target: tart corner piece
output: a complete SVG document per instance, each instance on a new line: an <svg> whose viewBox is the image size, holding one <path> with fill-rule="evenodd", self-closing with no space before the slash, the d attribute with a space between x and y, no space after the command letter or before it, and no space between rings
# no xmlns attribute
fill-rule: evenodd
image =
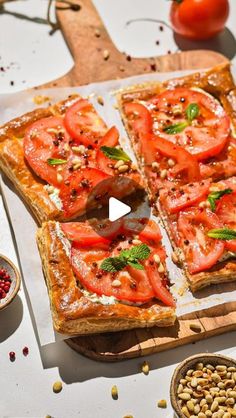
<svg viewBox="0 0 236 418"><path fill-rule="evenodd" d="M37 233L37 242L40 254L49 295L52 315L54 327L56 331L69 335L78 335L118 331L136 328L142 328L155 326L162 327L172 326L176 319L174 307L165 306L157 300L140 306L127 304L119 302L112 304L103 304L86 296L86 292L82 293L78 280L75 276L71 264L70 242L63 234L60 228L60 224L54 221L50 221L43 224Z"/></svg>

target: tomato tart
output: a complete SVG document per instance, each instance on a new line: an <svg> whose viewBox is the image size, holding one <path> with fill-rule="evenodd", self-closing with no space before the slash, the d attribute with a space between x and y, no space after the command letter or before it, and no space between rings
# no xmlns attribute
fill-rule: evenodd
<svg viewBox="0 0 236 418"><path fill-rule="evenodd" d="M212 284L217 284L236 280L236 177L231 178L214 183L208 180L204 180L199 183L190 183L179 188L165 189L161 189L159 199L158 208L174 249L174 259L184 267L192 292Z"/></svg>
<svg viewBox="0 0 236 418"><path fill-rule="evenodd" d="M66 100L57 104L44 109L37 109L11 121L0 128L0 167L12 182L24 200L28 204L39 223L51 219L62 221L73 219L85 213L88 196L95 187L105 180L125 176L135 181L139 184L140 178L136 169L130 158L119 146L119 132L114 126L109 129L88 100L77 96L71 96ZM124 193L129 193L133 190L125 190ZM102 203L98 198L97 205Z"/></svg>
<svg viewBox="0 0 236 418"><path fill-rule="evenodd" d="M118 98L121 115L140 165L148 184L151 194L154 199L162 187L173 187L210 178L215 181L236 175L236 141L235 137L236 123L236 88L230 70L229 64L224 64L209 71L198 73L157 84L147 84L139 89L134 87L122 92Z"/></svg>
<svg viewBox="0 0 236 418"><path fill-rule="evenodd" d="M112 223L107 220L99 221L95 218L85 222L74 222L60 223L56 221L51 221L44 223L37 233L37 241L41 257L50 299L53 320L55 329L59 332L71 335L123 330L137 327L170 326L175 323L175 302L169 288L169 282L165 262L166 254L161 242L161 234L158 226L154 221L143 218L124 218Z"/></svg>

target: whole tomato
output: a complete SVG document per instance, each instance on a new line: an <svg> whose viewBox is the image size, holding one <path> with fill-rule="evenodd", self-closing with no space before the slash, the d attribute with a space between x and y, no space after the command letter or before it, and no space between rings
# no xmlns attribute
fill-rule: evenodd
<svg viewBox="0 0 236 418"><path fill-rule="evenodd" d="M203 40L208 39L214 36L218 33L223 30L229 14L229 4L228 0L173 0L170 13L170 17L173 29L177 33L185 37L195 40Z"/></svg>

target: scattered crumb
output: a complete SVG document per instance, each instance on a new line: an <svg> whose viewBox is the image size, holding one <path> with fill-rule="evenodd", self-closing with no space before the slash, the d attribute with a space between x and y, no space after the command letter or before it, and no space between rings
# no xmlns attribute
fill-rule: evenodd
<svg viewBox="0 0 236 418"><path fill-rule="evenodd" d="M38 95L37 95L33 97L33 101L36 105L40 105L51 100L52 98L48 96Z"/></svg>
<svg viewBox="0 0 236 418"><path fill-rule="evenodd" d="M131 61L132 59L130 55L127 55L126 58L127 61Z"/></svg>
<svg viewBox="0 0 236 418"><path fill-rule="evenodd" d="M123 72L125 71L125 68L121 65L120 64L119 69L122 73Z"/></svg>
<svg viewBox="0 0 236 418"><path fill-rule="evenodd" d="M14 81L10 81L10 85L13 86L14 85Z"/></svg>

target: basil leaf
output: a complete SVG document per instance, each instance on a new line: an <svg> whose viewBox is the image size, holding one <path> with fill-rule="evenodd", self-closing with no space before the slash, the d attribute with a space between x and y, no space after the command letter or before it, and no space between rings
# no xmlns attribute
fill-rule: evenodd
<svg viewBox="0 0 236 418"><path fill-rule="evenodd" d="M146 244L141 244L136 246L129 249L122 250L119 256L117 257L110 257L104 260L103 261L100 266L101 269L104 270L111 272L116 272L121 270L128 265L129 265L139 270L144 270L144 267L137 261L139 260L143 260L148 258L151 252L149 248Z"/></svg>
<svg viewBox="0 0 236 418"><path fill-rule="evenodd" d="M148 258L151 252L149 248L146 244L141 244L131 248L130 251L130 257L134 258L138 260L143 260Z"/></svg>
<svg viewBox="0 0 236 418"><path fill-rule="evenodd" d="M216 201L220 199L223 196L227 194L231 194L233 191L233 190L229 188L220 191L212 192L208 195L208 198L207 198L210 203L211 207L211 209L214 213L216 206Z"/></svg>
<svg viewBox="0 0 236 418"><path fill-rule="evenodd" d="M131 161L130 157L121 149L120 149L113 147L103 146L100 148L104 155L111 159L116 160L123 160L124 162Z"/></svg>
<svg viewBox="0 0 236 418"><path fill-rule="evenodd" d="M225 228L221 228L223 229L213 229L209 231L208 231L207 235L212 238L216 239L225 240L232 240L236 239L236 231L231 229Z"/></svg>
<svg viewBox="0 0 236 418"><path fill-rule="evenodd" d="M134 268L140 270L144 270L144 266L137 261L128 261L128 265L129 265Z"/></svg>
<svg viewBox="0 0 236 418"><path fill-rule="evenodd" d="M126 261L123 260L119 257L110 257L104 260L103 261L100 266L100 269L110 272L116 272L121 270L127 265Z"/></svg>
<svg viewBox="0 0 236 418"><path fill-rule="evenodd" d="M61 159L57 159L49 158L48 160L47 158L47 163L50 165L58 165L67 163L67 160Z"/></svg>
<svg viewBox="0 0 236 418"><path fill-rule="evenodd" d="M175 124L171 125L168 125L163 128L164 132L171 135L172 134L176 134L182 132L188 125L188 123L186 122L182 122L180 123Z"/></svg>
<svg viewBox="0 0 236 418"><path fill-rule="evenodd" d="M192 122L199 114L200 109L199 108L198 104L194 103L193 103L189 104L189 105L186 110L186 116L189 122Z"/></svg>

